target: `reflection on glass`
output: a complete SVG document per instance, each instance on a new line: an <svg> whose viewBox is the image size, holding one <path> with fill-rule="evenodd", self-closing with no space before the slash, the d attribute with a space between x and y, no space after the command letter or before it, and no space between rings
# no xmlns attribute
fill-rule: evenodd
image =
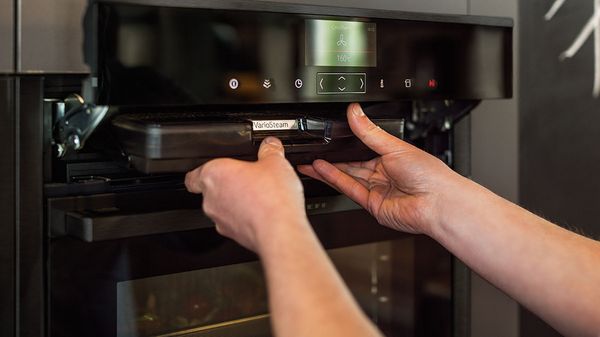
<svg viewBox="0 0 600 337"><path fill-rule="evenodd" d="M210 325L268 313L266 293L263 276L259 263L250 263L188 272L117 283L117 324L118 336L149 336L206 325Z"/></svg>
<svg viewBox="0 0 600 337"><path fill-rule="evenodd" d="M254 337L271 336L268 314L268 304L263 272L259 263L254 262L117 283L117 335L122 337L155 336L219 336ZM450 258L438 247L411 237L403 240L375 243L330 250L329 255L360 305L371 320L376 323L386 336L447 336L451 334L450 283L449 276ZM434 331L423 318L433 317L436 322Z"/></svg>

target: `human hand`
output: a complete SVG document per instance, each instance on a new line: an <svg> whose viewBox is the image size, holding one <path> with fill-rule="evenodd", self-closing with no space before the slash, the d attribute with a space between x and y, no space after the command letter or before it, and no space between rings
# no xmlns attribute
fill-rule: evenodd
<svg viewBox="0 0 600 337"><path fill-rule="evenodd" d="M186 174L185 184L189 192L203 194L203 209L206 215L215 221L217 230L220 234L233 239L245 247L260 254L262 242L275 233L285 229L289 226L304 226L308 227L302 185L292 166L285 158L283 145L277 138L269 137L262 142L258 154L258 162L247 162L231 159L216 159Z"/></svg>
<svg viewBox="0 0 600 337"><path fill-rule="evenodd" d="M322 160L317 160L311 165L302 165L297 168L301 173L325 182L343 193L369 211L381 224L397 230L412 233L432 234L433 227L443 221L445 202L455 193L460 193L462 177L451 170L439 159L389 134L374 124L364 113L359 104L351 104L348 109L347 117L352 130L359 139L381 156L367 162L363 162L331 164Z"/></svg>

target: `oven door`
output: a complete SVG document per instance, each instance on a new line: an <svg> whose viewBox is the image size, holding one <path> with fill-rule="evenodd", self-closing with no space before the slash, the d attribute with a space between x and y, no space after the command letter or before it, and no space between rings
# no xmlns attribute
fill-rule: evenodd
<svg viewBox="0 0 600 337"><path fill-rule="evenodd" d="M71 211L66 217L86 219L73 220L79 227L86 223L90 226L112 224L111 230L91 231L88 236L78 232L52 238L49 245L49 335L53 337L64 336L270 336L269 311L263 270L255 255L217 233L208 221L194 229L178 227L177 216L168 220L176 231L161 230L145 233L138 231L120 231L135 215L134 209L123 214L111 216ZM327 208L327 203L308 197L307 202L311 223L336 266L365 312L387 336L451 336L453 332L453 305L452 256L441 247L425 237L402 234L383 228L366 212L356 207ZM151 229L152 216L143 217ZM142 220L133 227L143 228ZM109 207L104 213L117 212ZM121 217L121 222L107 221ZM198 208L194 213L203 218ZM167 220L158 216L158 222ZM50 216L57 218L56 211Z"/></svg>

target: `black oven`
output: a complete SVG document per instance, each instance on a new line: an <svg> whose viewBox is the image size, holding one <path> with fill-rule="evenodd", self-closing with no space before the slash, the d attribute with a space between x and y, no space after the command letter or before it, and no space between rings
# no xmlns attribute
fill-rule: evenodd
<svg viewBox="0 0 600 337"><path fill-rule="evenodd" d="M510 19L435 15L299 5L285 5L254 1L196 1L126 0L92 2L83 20L85 58L92 71L88 74L46 74L2 78L0 103L19 117L5 136L19 142L22 155L13 158L9 166L23 179L15 199L29 209L17 217L25 224L19 234L26 237L14 273L17 286L13 294L18 305L19 336L270 336L269 313L261 266L255 255L217 234L212 223L200 210L201 197L187 193L182 183L185 172L211 159L224 156L253 161L259 141L270 135L282 138L288 159L294 164L308 163L318 158L337 162L373 159L374 154L353 136L345 120L345 109L350 102L361 102L367 114L383 129L437 156L463 175L469 175L470 111L482 100L512 96L512 23ZM356 204L325 185L304 177L306 208L315 231L360 305L386 336L469 336L469 270L439 245L425 237L404 234L385 229Z"/></svg>

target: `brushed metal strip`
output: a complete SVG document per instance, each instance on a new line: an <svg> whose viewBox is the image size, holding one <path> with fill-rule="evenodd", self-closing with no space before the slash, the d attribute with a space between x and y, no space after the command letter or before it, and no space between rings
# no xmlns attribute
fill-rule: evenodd
<svg viewBox="0 0 600 337"><path fill-rule="evenodd" d="M22 46L22 29L21 25L22 13L22 0L15 0L14 5L14 38L13 47L14 53L13 57L14 71L16 73L20 72L22 68L21 56Z"/></svg>
<svg viewBox="0 0 600 337"><path fill-rule="evenodd" d="M287 4L265 1L223 0L119 0L101 0L97 3L110 3L159 6L190 8L223 9L230 10L257 11L314 15L348 16L353 17L366 17L415 21L423 21L453 23L486 25L487 26L494 26L513 27L513 18L498 17L431 14L423 13L383 10L356 8L344 8L329 6L315 5Z"/></svg>

